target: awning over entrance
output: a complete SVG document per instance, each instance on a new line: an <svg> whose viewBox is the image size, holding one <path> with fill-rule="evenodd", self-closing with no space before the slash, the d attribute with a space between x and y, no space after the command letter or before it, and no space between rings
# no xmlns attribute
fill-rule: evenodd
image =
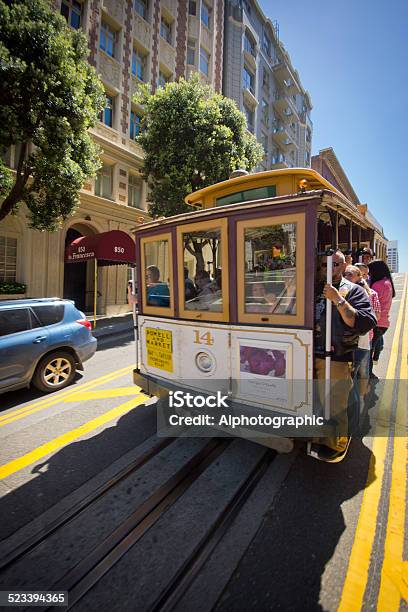
<svg viewBox="0 0 408 612"><path fill-rule="evenodd" d="M119 230L110 231L88 236L84 236L76 239L66 248L65 259L65 263L78 263L90 260L97 260L99 265L136 264L135 248L135 244L132 238L124 232Z"/></svg>

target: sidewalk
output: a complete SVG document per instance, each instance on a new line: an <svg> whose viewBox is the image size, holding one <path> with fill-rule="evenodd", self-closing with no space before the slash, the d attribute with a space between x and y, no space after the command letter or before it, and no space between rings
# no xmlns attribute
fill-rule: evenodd
<svg viewBox="0 0 408 612"><path fill-rule="evenodd" d="M96 328L91 331L95 338L99 338L119 334L129 333L133 332L133 316L131 312L126 314L118 315L107 317L109 316L97 316ZM93 320L91 316L88 316L88 318L93 324Z"/></svg>

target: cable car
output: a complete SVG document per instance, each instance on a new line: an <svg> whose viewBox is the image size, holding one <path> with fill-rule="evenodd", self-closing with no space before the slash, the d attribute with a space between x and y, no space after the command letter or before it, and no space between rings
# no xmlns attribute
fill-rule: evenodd
<svg viewBox="0 0 408 612"><path fill-rule="evenodd" d="M277 170L249 174L244 171L234 174L230 179L192 193L184 199L191 208L190 212L145 223L136 230L137 284L139 288L137 320L138 342L134 382L151 395L156 395L165 408L158 421L161 434L173 435L164 416L178 389L193 397L206 397L217 392L228 399L228 409L218 408L225 418L213 428L245 437L283 452L291 451L294 437L313 437L289 425L303 419L303 423L317 415L313 378L314 293L316 254L338 247L353 249L369 246L373 231L368 218L342 193L314 170L301 168ZM239 414L239 426L231 428L231 417ZM261 425L259 415L264 417Z"/></svg>

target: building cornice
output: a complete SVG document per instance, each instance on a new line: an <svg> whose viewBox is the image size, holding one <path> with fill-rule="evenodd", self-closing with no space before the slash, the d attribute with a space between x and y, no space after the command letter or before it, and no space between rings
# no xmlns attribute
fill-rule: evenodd
<svg viewBox="0 0 408 612"><path fill-rule="evenodd" d="M324 160L328 167L335 177L344 192L347 196L350 201L356 206L361 204L359 199L347 177L343 169L334 152L333 148L330 147L319 151L319 156Z"/></svg>
<svg viewBox="0 0 408 612"><path fill-rule="evenodd" d="M81 191L80 210L86 209L87 212L108 216L116 221L127 222L134 224L140 222L140 220L147 221L151 220L147 211L125 205L91 194Z"/></svg>
<svg viewBox="0 0 408 612"><path fill-rule="evenodd" d="M96 127L89 130L94 140L102 149L105 154L114 157L115 161L133 165L135 164L140 166L143 162L143 151L141 147L135 143L131 143L128 147L122 144L109 139L102 134L98 132Z"/></svg>

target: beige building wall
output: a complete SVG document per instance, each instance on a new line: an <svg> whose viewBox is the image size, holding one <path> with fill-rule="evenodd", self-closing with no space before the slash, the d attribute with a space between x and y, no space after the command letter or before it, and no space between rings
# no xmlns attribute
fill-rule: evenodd
<svg viewBox="0 0 408 612"><path fill-rule="evenodd" d="M101 148L101 159L111 176L111 193L99 196L95 180L86 181L81 191L79 208L73 216L65 222L61 230L55 233L41 232L29 229L23 206L16 216L10 216L0 223L0 235L17 240L16 281L27 285L26 297L71 297L64 292L64 277L66 273L64 258L67 231L73 229L84 235L119 229L133 236L132 230L147 217L147 188L141 177L143 158L142 150L132 137L130 115L141 116L144 111L132 102L132 97L140 81L151 83L153 90L162 84L200 69L200 55L208 61L208 73L200 72L202 80L211 84L220 92L222 82L223 0L160 0L83 0L80 13L72 0L54 0L54 11L64 14L71 27L79 26L87 36L90 50L89 61L96 69L113 104L111 125L106 125L105 114L92 131L93 137ZM127 265L100 268L98 284L98 314L111 315L129 311L126 297ZM90 312L92 308L94 276L93 263L88 261L85 286L85 309ZM140 187L140 197L130 206L129 187L130 180ZM113 49L101 49L101 30L113 40ZM134 51L142 59L143 71L134 73ZM12 167L14 151L9 152ZM193 46L195 50L193 58L190 51Z"/></svg>

